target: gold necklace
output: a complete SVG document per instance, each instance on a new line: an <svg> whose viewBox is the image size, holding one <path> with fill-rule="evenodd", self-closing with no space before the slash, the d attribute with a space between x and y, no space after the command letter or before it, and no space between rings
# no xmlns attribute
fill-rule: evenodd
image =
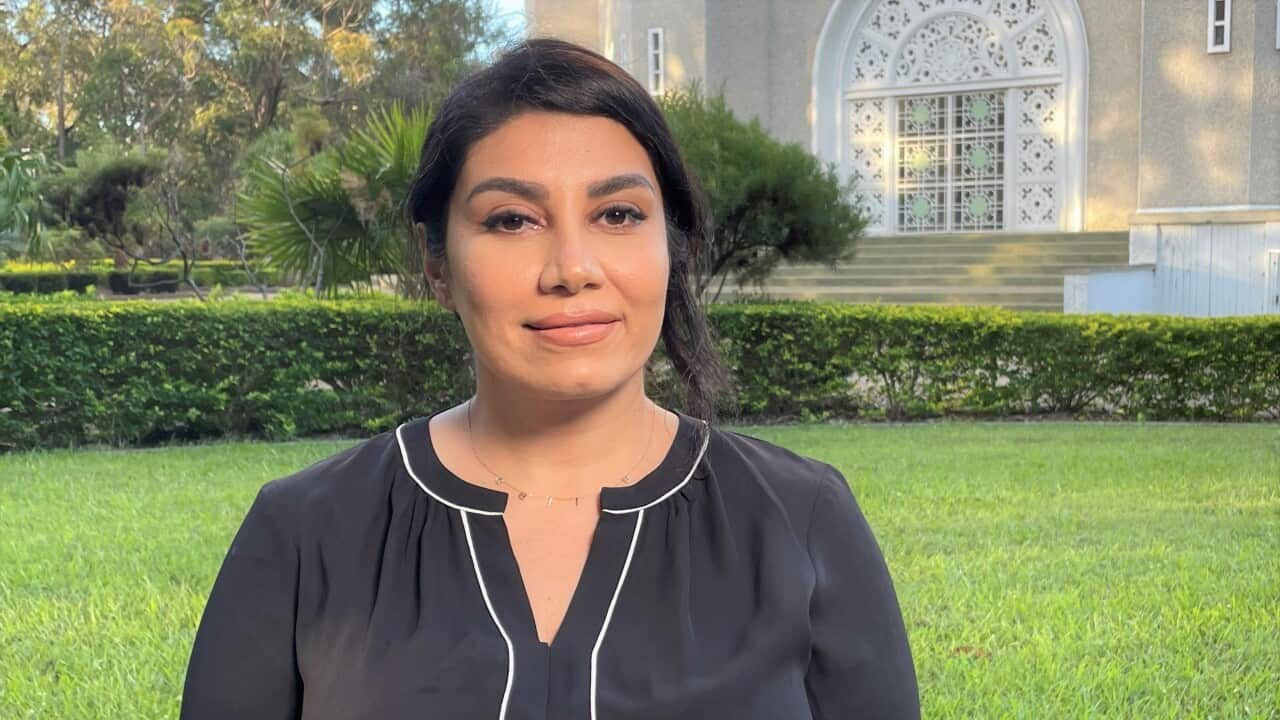
<svg viewBox="0 0 1280 720"><path fill-rule="evenodd" d="M467 400L468 435L471 448L476 459L484 468L494 475L496 484L509 486L516 491L518 499L522 501L531 495L504 479L485 464L479 457L474 445L474 440L471 428L471 406L475 396ZM549 495L543 496L535 495L532 497L546 497L546 504L549 508L554 500L568 501L572 499L575 505L579 505L580 496L557 497ZM651 419L649 436L644 449L636 465L644 458L652 441L653 429L654 424ZM624 481L619 486L630 484L630 470L622 476ZM655 415L657 407L654 403Z"/></svg>

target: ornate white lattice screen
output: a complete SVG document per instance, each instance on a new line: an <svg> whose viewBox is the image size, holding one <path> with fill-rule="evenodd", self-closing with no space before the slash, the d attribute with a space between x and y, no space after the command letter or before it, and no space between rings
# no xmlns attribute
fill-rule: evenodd
<svg viewBox="0 0 1280 720"><path fill-rule="evenodd" d="M1042 0L872 0L853 35L845 71L844 155L847 171L857 178L860 197L879 232L977 231L1062 228L1064 193L1065 42L1059 22Z"/></svg>

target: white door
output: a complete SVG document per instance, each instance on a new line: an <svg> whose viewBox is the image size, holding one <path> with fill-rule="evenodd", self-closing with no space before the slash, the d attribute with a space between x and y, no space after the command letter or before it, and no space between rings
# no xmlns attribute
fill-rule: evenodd
<svg viewBox="0 0 1280 720"><path fill-rule="evenodd" d="M897 100L897 124L895 157L897 199L896 229L901 232L946 232L1005 229L1005 90L964 94L906 97Z"/></svg>

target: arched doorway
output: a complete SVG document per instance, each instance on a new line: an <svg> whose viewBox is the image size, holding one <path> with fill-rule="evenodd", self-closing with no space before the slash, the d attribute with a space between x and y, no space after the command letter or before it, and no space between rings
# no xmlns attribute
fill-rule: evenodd
<svg viewBox="0 0 1280 720"><path fill-rule="evenodd" d="M872 218L872 231L880 234L936 232L1073 231L1082 229L1087 51L1080 12L1074 0L838 0L829 13L818 42L813 85L815 154L837 163L842 176L857 178L859 199Z"/></svg>

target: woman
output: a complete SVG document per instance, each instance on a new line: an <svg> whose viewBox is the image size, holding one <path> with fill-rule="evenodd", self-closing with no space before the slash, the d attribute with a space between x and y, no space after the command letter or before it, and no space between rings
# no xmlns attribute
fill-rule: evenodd
<svg viewBox="0 0 1280 720"><path fill-rule="evenodd" d="M475 355L476 389L468 402L408 422L261 488L223 562L195 638L182 703L182 718L526 720L794 719L915 718L919 715L916 679L899 606L881 552L842 474L826 463L711 424L712 406L726 379L685 276L704 235L704 205L656 105L636 80L598 54L559 40L525 41L461 84L437 111L406 208L435 298L459 317ZM659 339L685 383L687 413L660 407L645 395L644 368Z"/></svg>

